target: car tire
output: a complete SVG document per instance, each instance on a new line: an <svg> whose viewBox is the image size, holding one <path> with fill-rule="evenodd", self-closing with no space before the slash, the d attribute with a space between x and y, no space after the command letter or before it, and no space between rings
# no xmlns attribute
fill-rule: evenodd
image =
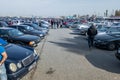
<svg viewBox="0 0 120 80"><path fill-rule="evenodd" d="M114 50L116 47L117 46L113 43L109 43L108 48L110 50Z"/></svg>

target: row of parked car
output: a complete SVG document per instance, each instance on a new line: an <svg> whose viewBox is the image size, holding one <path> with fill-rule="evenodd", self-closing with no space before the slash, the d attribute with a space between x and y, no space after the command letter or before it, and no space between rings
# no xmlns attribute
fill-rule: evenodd
<svg viewBox="0 0 120 80"><path fill-rule="evenodd" d="M37 63L39 59L39 55L35 50L34 48L37 47L37 46L42 39L47 35L49 31L49 26L51 25L46 24L44 24L48 26L39 26L38 24L34 23L21 23L23 24L15 25L7 25L3 27L1 25L0 30L0 45L1 43L3 47L4 46L8 55L8 57L6 61L5 62L6 69L8 77L8 80L19 80L25 75L32 69L36 66L37 66Z"/></svg>
<svg viewBox="0 0 120 80"><path fill-rule="evenodd" d="M96 24L96 28L98 32L98 33L95 38L95 42L94 40L95 43L95 46L103 48L103 47L109 50L115 50L118 46L119 44L120 46L120 26L115 26L116 23L113 23L113 24L109 26L104 24ZM76 26L76 28L79 33L80 34L85 35L87 39L87 31L90 26L90 24L86 23L84 24L80 24Z"/></svg>
<svg viewBox="0 0 120 80"><path fill-rule="evenodd" d="M120 60L120 22L111 23L111 25L101 24L103 23L97 24L93 22L92 23L96 24L96 28L98 32L99 33L95 36L94 43L95 47L101 48L109 50L113 51L111 50L117 50L116 54L115 54L118 59ZM82 24L78 23L80 24L75 25L77 26L73 25L74 27L73 28L80 34L86 36L87 39L87 31L90 26L90 23L86 23Z"/></svg>

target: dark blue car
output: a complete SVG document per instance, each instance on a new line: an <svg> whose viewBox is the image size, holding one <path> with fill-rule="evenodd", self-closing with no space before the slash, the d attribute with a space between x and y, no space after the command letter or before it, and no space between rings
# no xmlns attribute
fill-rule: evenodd
<svg viewBox="0 0 120 80"><path fill-rule="evenodd" d="M45 38L44 37L46 34L40 31L36 30L31 27L27 25L12 25L7 27L11 27L17 29L25 34L28 34L38 36L41 38Z"/></svg>
<svg viewBox="0 0 120 80"><path fill-rule="evenodd" d="M42 39L37 36L25 34L20 31L16 29L7 27L2 27L4 28L0 28L0 37L7 41L8 42L18 44L27 46L36 47L41 40Z"/></svg>
<svg viewBox="0 0 120 80"><path fill-rule="evenodd" d="M39 60L39 56L33 48L26 46L23 47L18 45L8 43L2 39L0 37L0 44L2 44L4 46L8 56L7 60L5 61L5 65L8 77L8 80L19 80L21 78L31 70L37 65L37 61Z"/></svg>

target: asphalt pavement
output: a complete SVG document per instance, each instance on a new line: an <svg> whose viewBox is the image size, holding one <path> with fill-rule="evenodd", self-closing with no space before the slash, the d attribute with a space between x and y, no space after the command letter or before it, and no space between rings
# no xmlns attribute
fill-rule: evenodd
<svg viewBox="0 0 120 80"><path fill-rule="evenodd" d="M36 49L40 56L40 59L38 63L37 68L34 69L23 78L22 80L120 80L120 61L116 59L115 55L113 54L117 51L109 51L104 49L92 48L92 50L91 51L88 47L87 41L85 36L79 35L72 29L62 28L64 29L51 29L48 36L46 36L44 40L41 41L39 45Z"/></svg>

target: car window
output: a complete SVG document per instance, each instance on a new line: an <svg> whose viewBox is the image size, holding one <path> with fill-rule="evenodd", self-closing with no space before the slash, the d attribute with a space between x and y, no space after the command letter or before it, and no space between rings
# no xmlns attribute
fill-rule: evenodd
<svg viewBox="0 0 120 80"><path fill-rule="evenodd" d="M7 32L7 30L4 30L0 29L0 35L8 35Z"/></svg>
<svg viewBox="0 0 120 80"><path fill-rule="evenodd" d="M33 27L28 26L24 28L29 31L35 30L32 28Z"/></svg>
<svg viewBox="0 0 120 80"><path fill-rule="evenodd" d="M107 31L110 27L108 27L102 26L104 27L99 28L101 27L97 28L97 30L103 32Z"/></svg>
<svg viewBox="0 0 120 80"><path fill-rule="evenodd" d="M32 23L33 27L38 28L38 25L37 24L33 24Z"/></svg>

